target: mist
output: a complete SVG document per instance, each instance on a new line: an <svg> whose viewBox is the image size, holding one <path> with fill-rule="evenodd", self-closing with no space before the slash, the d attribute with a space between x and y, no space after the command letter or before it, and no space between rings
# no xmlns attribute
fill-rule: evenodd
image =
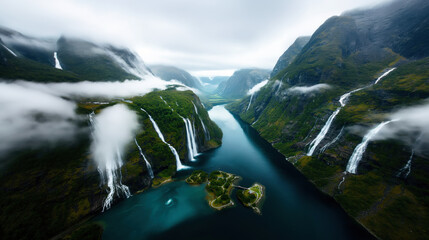
<svg viewBox="0 0 429 240"><path fill-rule="evenodd" d="M265 80L261 82L252 87L248 92L248 95L251 95L255 93L256 92L257 92L269 82L268 80Z"/></svg>
<svg viewBox="0 0 429 240"><path fill-rule="evenodd" d="M50 94L11 83L6 83L0 82L0 113L0 154L4 153L8 150L14 148L42 146L48 142L54 143L60 140L66 140L75 134L77 130L75 123L77 117L74 111L75 107L75 103L71 102Z"/></svg>
<svg viewBox="0 0 429 240"><path fill-rule="evenodd" d="M91 150L93 158L97 164L101 179L101 184L107 184L109 191L103 206L103 210L110 208L115 193L119 194L123 194L127 197L130 197L130 192L127 186L123 185L121 181L121 168L123 164L123 153L126 145L132 142L135 136L135 131L139 128L137 115L126 107L126 105L118 104L103 110L97 116L90 115L90 119L93 133L93 140L91 146Z"/></svg>
<svg viewBox="0 0 429 240"><path fill-rule="evenodd" d="M122 82L93 82L63 83L50 83L46 84L24 81L4 82L0 82L0 128L0 154L4 154L11 150L21 148L42 146L47 143L58 144L58 141L72 141L75 135L83 129L77 127L78 121L87 121L86 116L80 116L75 113L76 105L76 101L89 98L96 99L100 98L107 100L137 96L142 96L156 89L163 90L172 84L179 85L178 90L193 90L184 87L178 82L168 82L147 74L144 80L129 80Z"/></svg>
<svg viewBox="0 0 429 240"><path fill-rule="evenodd" d="M317 85L309 86L304 86L292 87L287 90L287 91L291 93L304 94L308 94L308 93L320 91L330 89L331 87L330 85L326 84L315 84Z"/></svg>
<svg viewBox="0 0 429 240"><path fill-rule="evenodd" d="M407 145L410 149L414 149L418 155L425 152L429 143L429 102L427 99L424 104L421 105L403 108L388 115L390 120L398 120L385 126L373 139L378 140L395 139L400 141ZM356 128L355 131L359 131ZM424 154L428 154L427 152Z"/></svg>

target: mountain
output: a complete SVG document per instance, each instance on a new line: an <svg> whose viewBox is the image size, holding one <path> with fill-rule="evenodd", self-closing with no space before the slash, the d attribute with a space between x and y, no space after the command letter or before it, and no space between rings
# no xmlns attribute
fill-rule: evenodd
<svg viewBox="0 0 429 240"><path fill-rule="evenodd" d="M184 166L191 160L188 131L190 131L198 152L203 152L221 145L222 132L210 118L196 95L190 91L178 91L172 88L162 91L155 91L142 96L130 98L126 100L110 100L102 102L96 99L85 98L74 102L77 106L76 112L77 116L72 123L77 129L65 139L54 143L25 147L27 143L21 143L17 153L1 155L0 190L4 193L0 197L0 203L3 207L0 219L0 232L3 239L49 239L103 210L106 206L109 191L115 193L111 203L115 203L126 196L125 188L132 194L161 184L176 174L178 167L176 155ZM113 145L109 141L123 138L130 114L138 120L138 125L135 129L135 134L122 151L102 147ZM119 155L122 167L100 176L102 171L110 171L97 161L99 153L105 162ZM49 122L51 129L56 129L55 120L59 116L51 116L38 113L37 119L40 123ZM106 124L110 122L114 123L115 119L123 123L106 128ZM118 138L108 138L109 134L114 134ZM108 178L112 178L113 187L109 184ZM110 115L106 122L106 117L110 110ZM163 140L159 135L163 133ZM185 118L189 124L184 123ZM57 129L58 135L61 129Z"/></svg>
<svg viewBox="0 0 429 240"><path fill-rule="evenodd" d="M252 87L264 80L269 78L269 70L260 69L256 69L243 69L235 71L233 75L226 81L220 83L216 91L220 95L226 98L236 98L236 99L244 97Z"/></svg>
<svg viewBox="0 0 429 240"><path fill-rule="evenodd" d="M429 2L420 0L390 2L372 9L347 12L340 16L331 17L317 29L292 62L279 71L259 92L227 107L234 113L250 124L268 141L321 190L330 195L352 216L378 237L385 239L424 239L428 237L426 227L429 223L428 179L429 161L427 127L421 120L426 118L429 93L429 55L426 37L429 33Z"/></svg>
<svg viewBox="0 0 429 240"><path fill-rule="evenodd" d="M185 169L197 154L220 146L222 139L222 131L210 118L199 97L191 91L177 88L154 76L139 57L128 49L93 43L85 40L62 37L57 40L31 38L12 30L0 29L0 100L2 112L0 116L1 127L0 158L0 203L2 210L0 217L0 234L3 239L71 239L80 239L94 237L98 239L101 233L100 225L90 223L81 224L125 198L169 181L181 170Z"/></svg>
<svg viewBox="0 0 429 240"><path fill-rule="evenodd" d="M281 55L273 69L270 75L270 79L276 76L279 72L281 70L285 69L295 58L299 53L303 47L307 44L310 39L310 36L302 36L297 38L291 46Z"/></svg>
<svg viewBox="0 0 429 240"><path fill-rule="evenodd" d="M229 78L229 76L216 76L212 77L199 77L200 80L203 84L204 90L208 92L215 92L215 91L219 85L220 84L223 82L227 81Z"/></svg>
<svg viewBox="0 0 429 240"><path fill-rule="evenodd" d="M177 67L161 65L155 65L150 67L153 73L160 78L167 81L176 80L186 85L186 86L202 90L203 87L198 79L186 71L182 69L177 68Z"/></svg>
<svg viewBox="0 0 429 240"><path fill-rule="evenodd" d="M2 47L6 50L15 53L8 56L9 60L7 67L2 70L0 77L12 79L16 79L23 78L29 80L42 82L59 81L49 77L54 71L59 76L63 75L67 81L77 81L81 80L98 81L109 81L131 79L140 79L144 76L152 73L138 56L127 49L115 47L110 45L102 45L79 39L62 37L57 40L51 39L41 39L27 36L13 30L4 28L0 28L0 38L2 42ZM22 71L10 71L12 66ZM64 74L54 70L60 68ZM5 65L5 58L3 58L3 65Z"/></svg>

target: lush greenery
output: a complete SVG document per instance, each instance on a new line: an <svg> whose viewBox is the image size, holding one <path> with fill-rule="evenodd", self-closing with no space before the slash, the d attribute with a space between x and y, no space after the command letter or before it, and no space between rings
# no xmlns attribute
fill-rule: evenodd
<svg viewBox="0 0 429 240"><path fill-rule="evenodd" d="M74 136L70 136L70 140L31 148L19 149L15 152L1 156L2 166L0 174L0 204L2 211L0 218L0 233L3 239L48 239L100 212L102 204L106 195L106 186L100 186L100 177L90 152L91 135L86 116L93 111L97 114L104 108L120 103L126 104L138 114L141 128L137 133L136 138L146 157L151 164L156 178L151 181L144 161L141 157L135 142L130 142L123 155L124 163L122 170L122 182L127 185L132 193L150 187L151 183L161 182L174 176L176 172L176 164L175 159L169 148L161 142L146 114L139 108L143 107L157 122L167 141L176 147L184 163L187 155L185 126L177 113L190 119L195 123L199 151L204 151L220 145L222 133L215 123L210 120L207 112L202 106L197 96L190 91L177 91L173 89L153 92L144 96L132 98L133 103L123 102L116 100L106 104L91 103L88 98L77 104L76 112L81 116L75 123L80 130ZM210 139L206 139L200 122L199 115L210 133ZM71 235L69 239L79 238L87 230L83 229ZM161 100L160 95L174 108L174 112ZM192 100L198 109L198 116L196 115Z"/></svg>
<svg viewBox="0 0 429 240"><path fill-rule="evenodd" d="M66 71L59 70L47 65L25 58L15 57L4 48L0 46L0 78L7 79L23 79L32 81L43 82L76 82L82 80L76 74Z"/></svg>
<svg viewBox="0 0 429 240"><path fill-rule="evenodd" d="M265 195L264 187L260 184L256 183L247 189L243 189L237 190L237 198L241 201L244 206L252 208L256 213L261 214L261 212L262 202Z"/></svg>
<svg viewBox="0 0 429 240"><path fill-rule="evenodd" d="M362 11L328 19L313 35L307 44L289 65L272 78L269 83L256 94L248 110L249 97L228 105L228 109L237 114L250 124L320 189L334 197L346 211L379 237L387 239L424 239L429 236L424 227L429 225L428 175L429 167L427 153L421 152L413 156L411 173L406 177L397 175L399 170L405 166L411 154L411 146L405 141L394 139L371 141L359 166L358 174L344 174L347 163L354 149L362 140L362 136L371 128L388 118L393 113L402 108L424 104L429 96L429 60L425 50L413 56L409 54L416 51L403 48L410 43L428 45L421 39L412 34L398 42L391 42L398 38L394 33L416 26L426 25L417 31L427 29L427 21L420 22L422 15L416 14L414 18L406 18L414 24L395 24L379 25L376 37L364 31L366 24L378 24L378 21L368 21L360 19L370 16L382 20L381 15L371 15L378 11L368 12ZM306 156L310 142L317 136L331 114L340 106L338 101L341 95L354 89L368 87L351 95L345 107L341 109L324 139L313 156ZM292 87L312 86L321 83L329 84L331 88L299 93L291 91ZM410 4L389 15L393 19L404 17L403 13L418 9L417 5ZM376 85L371 86L377 77L391 67L398 67ZM401 136L411 142L415 142L419 132L412 132ZM318 149L334 140L339 135L339 139L321 153ZM380 45L373 44L376 39ZM367 41L368 36L373 40Z"/></svg>
<svg viewBox="0 0 429 240"><path fill-rule="evenodd" d="M208 179L208 174L205 172L201 170L195 170L186 180L186 181L188 184L197 185L201 184L207 181Z"/></svg>
<svg viewBox="0 0 429 240"><path fill-rule="evenodd" d="M209 202L210 206L214 208L219 210L229 206L235 205L231 199L230 195L233 188L233 183L240 178L232 174L220 171L213 171L208 178L208 184L206 185L206 189L209 194Z"/></svg>

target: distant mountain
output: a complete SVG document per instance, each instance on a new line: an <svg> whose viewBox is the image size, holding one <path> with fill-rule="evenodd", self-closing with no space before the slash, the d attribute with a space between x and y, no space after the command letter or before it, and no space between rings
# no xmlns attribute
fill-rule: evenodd
<svg viewBox="0 0 429 240"><path fill-rule="evenodd" d="M228 107L232 111L250 124L321 190L335 198L347 212L381 239L427 239L429 235L426 229L429 224L429 201L428 197L429 181L427 174L429 167L429 137L427 133L427 124L420 124L421 120L427 118L429 91L429 0L396 0L371 9L352 11L328 19L315 31L308 42L290 63L282 69L277 65L276 74L260 91Z"/></svg>
<svg viewBox="0 0 429 240"><path fill-rule="evenodd" d="M295 58L299 53L303 47L307 44L310 39L310 36L301 36L303 37L298 37L292 45L281 55L272 71L270 75L270 79L276 76L279 72L280 71L286 68Z"/></svg>
<svg viewBox="0 0 429 240"><path fill-rule="evenodd" d="M220 83L227 81L229 78L229 76L216 76L214 77L198 77L203 84L204 90L207 92L214 93L218 87Z"/></svg>
<svg viewBox="0 0 429 240"><path fill-rule="evenodd" d="M155 75L162 79L167 81L176 80L186 85L186 86L202 90L203 87L199 80L186 71L182 69L172 66L158 65L154 65L149 67L151 68L151 69L154 75Z"/></svg>
<svg viewBox="0 0 429 240"><path fill-rule="evenodd" d="M131 79L140 79L145 75L152 74L140 58L129 50L115 47L110 45L102 45L78 39L63 37L57 40L51 39L42 39L30 37L10 29L0 28L0 38L2 42L2 47L6 49L9 53L14 52L8 57L15 58L8 62L8 67L4 69L0 72L0 77L12 79L23 78L28 80L45 82L54 81L65 81L61 78L55 79L51 78L54 74L59 76L64 75L70 81L86 80L93 81L109 81ZM12 69L12 64L21 71L11 71ZM63 75L55 68L61 68ZM46 79L42 76L48 76Z"/></svg>
<svg viewBox="0 0 429 240"><path fill-rule="evenodd" d="M218 94L226 98L236 98L236 99L244 97L251 88L264 80L269 78L270 70L258 69L252 68L254 69L243 69L235 71L233 75L226 81L222 82L218 87L216 91Z"/></svg>

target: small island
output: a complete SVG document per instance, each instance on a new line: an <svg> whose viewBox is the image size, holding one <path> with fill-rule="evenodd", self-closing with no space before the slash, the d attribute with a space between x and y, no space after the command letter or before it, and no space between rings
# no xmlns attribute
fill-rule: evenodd
<svg viewBox="0 0 429 240"><path fill-rule="evenodd" d="M207 197L209 205L213 208L217 210L221 210L228 207L234 206L234 202L232 200L230 194L234 186L233 183L237 182L241 177L232 174L220 171L214 171L209 175L205 172L201 170L195 170L186 180L187 183L193 185L198 185L204 183L208 181L206 188L208 195Z"/></svg>
<svg viewBox="0 0 429 240"><path fill-rule="evenodd" d="M233 188L237 188L237 197L240 201L246 207L252 208L257 214L261 214L261 210L265 193L265 187L258 183L253 184L251 187L247 188L241 186L235 185L242 178L233 174L221 171L214 171L209 174L201 170L195 170L185 181L191 185L198 185L208 182L205 188L208 194L207 197L208 202L211 207L217 210L221 210L225 208L234 206L234 202L231 198L231 192Z"/></svg>
<svg viewBox="0 0 429 240"><path fill-rule="evenodd" d="M242 203L245 206L253 209L256 213L261 214L261 210L264 196L265 196L265 187L260 184L256 183L251 186L252 187L246 188L238 186L235 186L241 190L237 190L237 197Z"/></svg>
<svg viewBox="0 0 429 240"><path fill-rule="evenodd" d="M213 208L220 210L224 208L233 206L234 204L231 198L230 194L233 187L233 183L241 179L240 177L232 174L220 171L213 171L209 176L208 180L208 184L206 185L206 189L209 194L208 199L209 197L209 205Z"/></svg>

